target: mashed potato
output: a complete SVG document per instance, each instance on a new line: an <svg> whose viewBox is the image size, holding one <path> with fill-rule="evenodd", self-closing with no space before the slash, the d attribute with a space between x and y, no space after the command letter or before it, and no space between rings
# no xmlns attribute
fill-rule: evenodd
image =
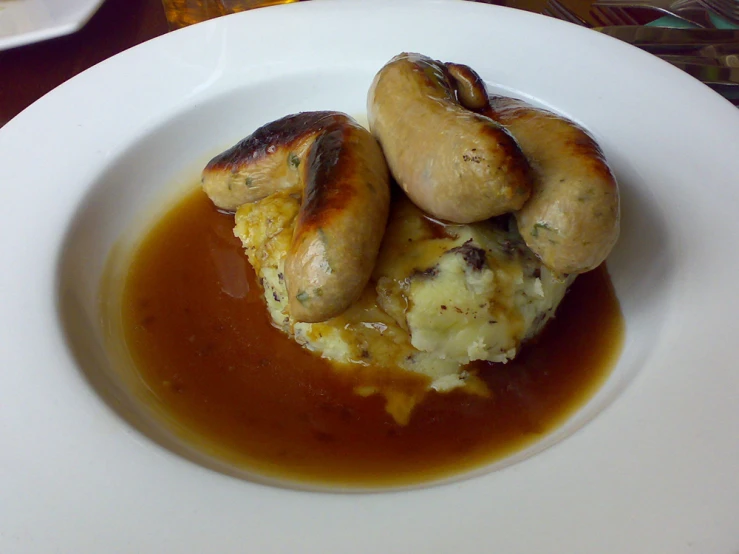
<svg viewBox="0 0 739 554"><path fill-rule="evenodd" d="M289 314L283 267L299 208L299 199L287 191L241 207L236 214L235 235L240 239L263 287L268 310L275 325L305 347L332 361L337 368L345 368L350 364L411 371L427 377L429 389L446 391L462 386L472 394L486 394L485 385L464 367L472 361L506 362L514 357L523 341L536 335L553 315L571 280L560 281L536 259L520 238L512 219L507 217L471 225L441 225L430 220L400 193L394 201L385 237L372 279L358 302L340 316L326 322L309 324L294 321ZM406 422L419 395L406 395L368 385L355 390L360 394L383 393L387 399L387 409L400 424Z"/></svg>

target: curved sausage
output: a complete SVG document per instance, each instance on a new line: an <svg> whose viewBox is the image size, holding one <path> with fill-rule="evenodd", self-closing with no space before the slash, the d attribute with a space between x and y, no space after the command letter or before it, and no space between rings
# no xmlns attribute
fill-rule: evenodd
<svg viewBox="0 0 739 554"><path fill-rule="evenodd" d="M389 174L381 149L372 135L347 115L336 112L307 112L286 117L266 125L230 149L211 160L203 171L203 189L219 209L233 210L242 204L259 200L278 190L294 190L303 197L293 236L284 267L290 313L294 320L308 322L323 321L339 315L357 299L369 280L385 230L390 202Z"/></svg>
<svg viewBox="0 0 739 554"><path fill-rule="evenodd" d="M512 98L494 97L491 101L491 116L507 127L516 138L535 169L536 177L533 196L516 215L519 230L526 243L548 267L561 274L581 273L594 269L604 261L617 241L620 231L620 204L618 186L601 150L592 137L583 129L567 119Z"/></svg>
<svg viewBox="0 0 739 554"><path fill-rule="evenodd" d="M419 54L404 53L392 59L376 75L368 94L368 117L371 130L380 143L393 176L415 204L437 218L459 223L470 223L519 209L528 198L531 190L531 180L528 163L512 136L501 126L490 119L466 109L459 104L453 82L445 65Z"/></svg>
<svg viewBox="0 0 739 554"><path fill-rule="evenodd" d="M501 96L491 96L484 107L480 108L482 95L487 96L483 83L474 71L465 66L458 66L451 74L456 81L458 90L468 91L459 98L470 109L476 110L500 123L511 132L531 164L534 175L534 187L531 197L515 215L521 235L528 246L547 267L560 274L577 274L592 270L605 260L618 238L620 230L620 211L618 186L601 150L593 138L582 128L569 120L545 110L534 107L520 100Z"/></svg>

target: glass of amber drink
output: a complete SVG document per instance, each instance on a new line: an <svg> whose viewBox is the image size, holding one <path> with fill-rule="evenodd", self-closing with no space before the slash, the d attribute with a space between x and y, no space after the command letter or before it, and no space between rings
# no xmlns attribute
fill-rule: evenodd
<svg viewBox="0 0 739 554"><path fill-rule="evenodd" d="M217 17L250 9L280 4L286 4L296 2L301 0L163 0L164 9L171 29L176 29Z"/></svg>

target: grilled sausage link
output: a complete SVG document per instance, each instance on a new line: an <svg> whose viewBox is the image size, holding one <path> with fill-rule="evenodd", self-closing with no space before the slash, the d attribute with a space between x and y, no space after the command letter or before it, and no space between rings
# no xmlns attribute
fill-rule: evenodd
<svg viewBox="0 0 739 554"><path fill-rule="evenodd" d="M457 223L470 223L519 209L528 198L531 190L531 180L528 163L512 136L499 124L460 105L452 78L444 64L419 54L405 53L395 57L382 68L375 77L368 95L368 117L371 130L380 143L393 176L414 203L435 217Z"/></svg>
<svg viewBox="0 0 739 554"><path fill-rule="evenodd" d="M618 239L620 228L620 203L617 183L598 144L584 129L567 119L542 109L536 108L521 100L493 95L484 103L480 100L487 95L482 81L476 73L466 66L456 66L449 71L457 82L457 89L465 92L458 97L468 108L476 110L501 124L512 133L531 165L534 175L534 187L531 197L515 215L521 235L531 250L552 270L561 274L579 274L593 269L605 260Z"/></svg>
<svg viewBox="0 0 739 554"><path fill-rule="evenodd" d="M516 138L534 167L537 176L532 196L516 215L519 230L526 243L548 267L561 274L583 273L595 268L604 261L617 241L620 231L620 203L617 183L599 146L585 130L566 119L513 98L495 97L491 99L491 116L509 129Z"/></svg>
<svg viewBox="0 0 739 554"><path fill-rule="evenodd" d="M369 280L385 230L390 202L389 174L381 149L372 135L347 115L336 112L307 112L289 116L263 126L248 137L209 162L203 172L202 186L215 205L224 210L234 210L244 203L257 201L278 190L302 191L302 202L284 268L290 312L294 320L308 322L323 321L339 315L357 299Z"/></svg>

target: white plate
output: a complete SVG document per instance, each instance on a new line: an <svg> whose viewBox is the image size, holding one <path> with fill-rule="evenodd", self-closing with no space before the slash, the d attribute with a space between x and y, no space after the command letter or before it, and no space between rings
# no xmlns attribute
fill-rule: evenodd
<svg viewBox="0 0 739 554"><path fill-rule="evenodd" d="M435 552L689 553L735 554L739 549L739 377L734 346L739 310L737 244L739 233L739 112L719 96L670 65L606 36L541 16L476 3L398 0L366 3L328 0L246 12L166 35L110 59L53 91L0 130L0 299L0 552L236 552L381 553ZM331 494L280 489L226 475L175 454L106 373L109 364L102 350L96 296L105 257L125 231L150 218L158 205L194 181L206 159L267 121L298 110L333 109L362 114L369 80L384 62L403 49L470 64L494 87L549 105L585 124L602 144L620 180L623 198L623 236L608 262L627 323L624 351L613 374L597 396L560 430L492 472L423 490L370 494ZM67 342L62 320L74 340Z"/></svg>
<svg viewBox="0 0 739 554"><path fill-rule="evenodd" d="M70 34L82 28L105 0L0 0L0 50L7 49Z"/></svg>

